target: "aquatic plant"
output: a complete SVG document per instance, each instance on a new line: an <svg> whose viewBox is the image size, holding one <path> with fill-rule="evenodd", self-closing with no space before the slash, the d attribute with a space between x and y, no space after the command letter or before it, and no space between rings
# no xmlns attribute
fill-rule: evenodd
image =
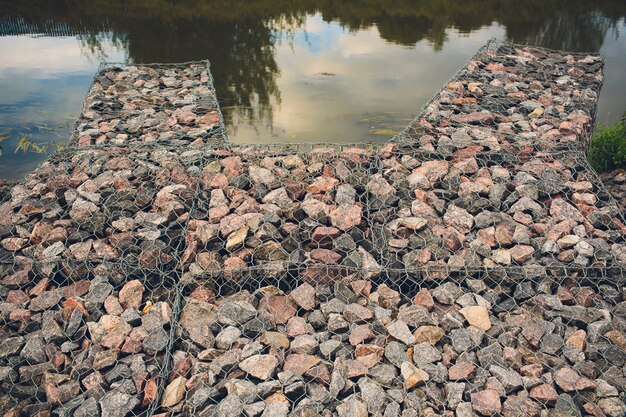
<svg viewBox="0 0 626 417"><path fill-rule="evenodd" d="M591 141L588 156L589 161L596 170L600 172L626 167L626 112L619 121L613 125L605 126L599 126Z"/></svg>

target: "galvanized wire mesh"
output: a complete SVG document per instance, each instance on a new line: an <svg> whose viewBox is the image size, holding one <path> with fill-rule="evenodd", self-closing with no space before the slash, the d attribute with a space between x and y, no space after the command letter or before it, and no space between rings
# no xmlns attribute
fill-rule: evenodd
<svg viewBox="0 0 626 417"><path fill-rule="evenodd" d="M182 310L178 324L164 412L169 410L175 415L225 415L232 412L244 415L463 415L477 412L483 415L539 415L543 412L575 413L580 407L590 414L599 409L609 414L623 409L623 335L620 322L623 318L622 288L608 283L587 286L567 277L507 281L490 281L469 279L449 280L428 286L412 280L418 292L363 278L363 271L354 271L333 284L300 284L290 293L271 286L231 293L225 297L217 297L209 282L197 280L184 284Z"/></svg>
<svg viewBox="0 0 626 417"><path fill-rule="evenodd" d="M290 267L305 265L344 265L350 267L362 267L362 255L371 258L370 230L367 215L366 183L376 171L376 159L373 150L357 147L316 147L307 152L277 152L270 149L257 148L227 151L206 151L203 156L203 169L198 200L187 232L183 269L193 276L224 270L239 270L254 266L264 266L267 272L273 270L278 274Z"/></svg>
<svg viewBox="0 0 626 417"><path fill-rule="evenodd" d="M588 167L585 159L576 152L521 154L478 154L444 160L425 160L403 152L389 152L381 161L381 173L377 178L377 188L370 191L371 218L374 238L382 264L393 269L418 269L431 266L446 267L450 270L520 266L528 268L565 268L584 271L608 269L622 275L625 264L625 223L621 210Z"/></svg>
<svg viewBox="0 0 626 417"><path fill-rule="evenodd" d="M446 153L469 146L479 147L481 152L496 152L508 148L518 151L529 151L586 150L591 137L599 93L603 80L603 59L596 55L558 52L536 47L523 47L492 39L426 104L416 119L402 132L391 140L399 145L430 153Z"/></svg>
<svg viewBox="0 0 626 417"><path fill-rule="evenodd" d="M402 134L385 147L331 145L233 146L227 139L207 64L131 66L106 65L98 72L69 147L53 157L13 190L0 208L0 415L23 416L386 416L622 416L625 409L626 364L625 225L623 214L584 159L584 146L592 127L602 68L602 59L491 42L462 69Z"/></svg>
<svg viewBox="0 0 626 417"><path fill-rule="evenodd" d="M0 387L0 412L4 415L28 416L47 415L147 415L158 393L157 387L166 368L172 323L172 309L176 304L176 276L165 277L152 271L116 261L91 262L66 259L42 262L21 258L12 263L1 264L0 295Z"/></svg>
<svg viewBox="0 0 626 417"><path fill-rule="evenodd" d="M130 65L118 63L104 63L100 66L85 100L82 112L77 122L69 145L81 147L90 146L135 146L141 144L160 144L174 147L210 145L224 146L227 138L222 115L218 104L208 61L200 61L181 64L148 64Z"/></svg>
<svg viewBox="0 0 626 417"><path fill-rule="evenodd" d="M1 206L2 216L0 223L2 227L1 253L3 258L26 256L38 261L62 259L91 260L115 260L139 264L145 268L159 270L174 262L182 245L183 235L199 182L199 170L181 159L181 155L157 148L147 152L133 152L113 147L105 149L69 149L58 153L27 177L23 183L13 188L10 200Z"/></svg>

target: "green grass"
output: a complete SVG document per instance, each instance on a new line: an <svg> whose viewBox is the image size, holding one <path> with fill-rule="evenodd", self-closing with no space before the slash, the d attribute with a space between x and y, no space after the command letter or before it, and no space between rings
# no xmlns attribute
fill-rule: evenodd
<svg viewBox="0 0 626 417"><path fill-rule="evenodd" d="M611 126L601 126L594 135L591 141L588 156L590 164L599 172L607 171L619 168L626 168L626 113L621 121Z"/></svg>

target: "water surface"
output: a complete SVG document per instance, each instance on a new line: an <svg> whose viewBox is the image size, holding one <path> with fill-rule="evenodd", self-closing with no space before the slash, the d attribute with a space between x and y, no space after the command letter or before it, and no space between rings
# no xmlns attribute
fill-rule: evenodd
<svg viewBox="0 0 626 417"><path fill-rule="evenodd" d="M19 2L0 0L0 136L3 155L0 159L0 178L19 178L30 171L67 138L100 61L151 62L179 62L209 59L231 140L244 143L385 141L412 119L427 100L491 37L564 50L602 52L607 60L605 85L599 102L598 121L611 122L626 110L626 5L621 1L477 1L473 0L387 1L278 1L256 0L221 2L212 0L167 2L159 0L113 1L44 0Z"/></svg>

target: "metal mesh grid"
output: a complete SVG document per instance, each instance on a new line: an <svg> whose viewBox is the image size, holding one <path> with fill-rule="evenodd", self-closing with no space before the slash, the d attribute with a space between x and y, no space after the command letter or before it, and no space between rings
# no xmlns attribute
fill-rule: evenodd
<svg viewBox="0 0 626 417"><path fill-rule="evenodd" d="M433 98L413 124L386 146L316 144L306 145L233 146L228 143L207 63L138 66L104 65L97 74L71 144L16 187L0 211L0 414L15 416L329 416L516 416L586 415L620 417L625 411L626 311L624 217L582 154L593 122L603 63L600 58L566 54L491 41ZM542 105L542 115L523 110L521 92ZM543 90L526 85L521 78L541 79Z"/></svg>
<svg viewBox="0 0 626 417"><path fill-rule="evenodd" d="M386 153L381 160L383 192L380 197L369 194L374 244L383 251L377 254L384 266L394 269L420 269L438 267L453 271L519 265L588 270L614 268L613 273L622 273L624 265L625 224L622 212L578 153L537 153L533 155L479 154L444 160L425 160L402 151Z"/></svg>
<svg viewBox="0 0 626 417"><path fill-rule="evenodd" d="M172 323L172 309L176 304L176 276L166 276L144 269L113 261L96 262L68 260L52 262L36 262L23 258L14 263L0 264L0 336L0 414L21 416L58 415L149 415L150 408L157 397L162 374L166 368Z"/></svg>
<svg viewBox="0 0 626 417"><path fill-rule="evenodd" d="M372 258L368 214L369 203L366 199L366 189L376 171L376 159L373 151L365 148L347 147L311 147L308 152L277 152L271 149L255 148L226 151L206 151L203 156L200 190L186 238L187 246L184 252L184 271L193 276L209 275L223 270L231 271L233 281L244 279L245 275L235 272L253 266L264 266L266 273L273 269L278 275L286 269L307 265L343 265L349 267L369 267L363 264L362 257Z"/></svg>
<svg viewBox="0 0 626 417"><path fill-rule="evenodd" d="M23 183L13 188L11 199L0 207L2 214L0 240L2 257L27 256L39 261L59 259L94 260L118 260L148 268L160 270L176 260L199 182L199 169L195 169L186 156L155 148L150 151L129 152L119 148L68 150L58 153L27 177Z"/></svg>
<svg viewBox="0 0 626 417"><path fill-rule="evenodd" d="M218 104L208 61L198 61L189 63L171 64L143 64L103 63L96 74L84 103L83 110L76 124L69 146L83 147L88 146L135 146L143 144L159 144L173 147L210 145L223 146L228 142L222 115Z"/></svg>
<svg viewBox="0 0 626 417"><path fill-rule="evenodd" d="M426 104L416 119L392 141L403 147L410 147L425 152L442 154L471 145L480 147L482 152L499 151L501 147L535 150L586 150L590 140L596 112L597 100L603 80L603 59L597 55L562 53L535 47L524 47L492 39Z"/></svg>
<svg viewBox="0 0 626 417"><path fill-rule="evenodd" d="M51 265L28 262L2 265L1 320L4 339L0 344L3 395L0 400L4 413L12 410L29 416L47 410L59 415L140 415L165 413L175 415L221 415L234 410L242 415L319 413L314 415L343 415L353 408L374 415L378 412L394 415L409 412L437 415L477 411L483 414L520 415L520 403L535 416L545 411L603 410L608 416L623 408L626 315L623 284L599 276L578 280L568 276L522 277L503 273L480 279L453 276L437 282L409 277L368 280L364 270L354 270L332 283L282 279L272 285L243 289L251 283L220 288L213 279L191 279L176 284L176 276L167 277L109 262L99 265L67 260Z"/></svg>

